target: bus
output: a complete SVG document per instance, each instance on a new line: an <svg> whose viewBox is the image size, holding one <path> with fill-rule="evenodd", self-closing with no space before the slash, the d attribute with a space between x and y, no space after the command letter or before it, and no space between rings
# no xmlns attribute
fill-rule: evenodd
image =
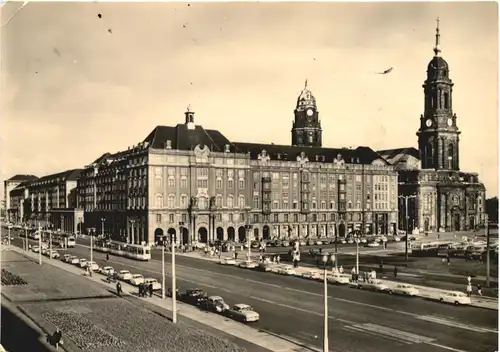
<svg viewBox="0 0 500 352"><path fill-rule="evenodd" d="M64 248L66 242L66 248L74 248L76 244L75 237L71 235L59 234L53 234L52 237L52 241L53 245L58 246L61 248Z"/></svg>
<svg viewBox="0 0 500 352"><path fill-rule="evenodd" d="M100 252L112 254L114 255L142 261L149 261L151 258L151 250L149 245L141 245L129 244L121 242L109 240L101 239L97 239L93 245L93 249Z"/></svg>

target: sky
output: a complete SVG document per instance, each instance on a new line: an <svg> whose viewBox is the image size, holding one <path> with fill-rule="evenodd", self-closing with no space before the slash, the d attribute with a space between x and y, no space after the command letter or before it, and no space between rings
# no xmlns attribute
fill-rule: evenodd
<svg viewBox="0 0 500 352"><path fill-rule="evenodd" d="M297 98L306 80L317 101L323 130L323 144L330 147L369 146L375 150L417 146L416 134L424 105L423 87L427 65L433 56L436 18L440 17L442 55L450 65L450 76L454 82L453 103L460 131L460 166L463 171L478 172L485 183L488 196L498 196L498 139L497 135L498 79L498 11L496 3L253 3L28 3L1 29L0 178L5 179L19 173L41 176L83 166L90 163L105 152L117 152L142 141L155 126L182 124L188 103L195 112L195 123L209 129L218 129L231 141L291 144L290 130ZM1 24L5 23L23 4L18 2L5 4L1 10ZM374 74L393 66L393 71L386 75Z"/></svg>

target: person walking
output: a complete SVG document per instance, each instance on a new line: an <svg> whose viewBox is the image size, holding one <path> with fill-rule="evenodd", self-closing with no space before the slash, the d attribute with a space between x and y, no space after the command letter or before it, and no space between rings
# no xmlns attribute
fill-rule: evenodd
<svg viewBox="0 0 500 352"><path fill-rule="evenodd" d="M276 260L277 264L280 264L280 256L278 253Z"/></svg>
<svg viewBox="0 0 500 352"><path fill-rule="evenodd" d="M469 283L466 288L467 296L470 297L471 297L472 293L472 285Z"/></svg>
<svg viewBox="0 0 500 352"><path fill-rule="evenodd" d="M56 349L59 349L59 346L63 344L62 335L62 333L59 328L57 328L52 337L52 340L54 345Z"/></svg>
<svg viewBox="0 0 500 352"><path fill-rule="evenodd" d="M339 268L339 273L342 274L344 273L344 270L342 264Z"/></svg>
<svg viewBox="0 0 500 352"><path fill-rule="evenodd" d="M151 282L148 286L149 292L149 297L152 297L153 295L153 285Z"/></svg>
<svg viewBox="0 0 500 352"><path fill-rule="evenodd" d="M393 272L394 278L397 278L398 273L398 269L397 266L394 266L394 268Z"/></svg>
<svg viewBox="0 0 500 352"><path fill-rule="evenodd" d="M121 283L119 282L117 282L116 287L117 294L120 298L121 297L122 287L121 288Z"/></svg>
<svg viewBox="0 0 500 352"><path fill-rule="evenodd" d="M109 254L106 254L106 261L109 261Z"/></svg>
<svg viewBox="0 0 500 352"><path fill-rule="evenodd" d="M480 284L477 284L477 292L479 296L482 296L482 288Z"/></svg>
<svg viewBox="0 0 500 352"><path fill-rule="evenodd" d="M384 273L383 272L383 260L380 260L379 267L380 274Z"/></svg>

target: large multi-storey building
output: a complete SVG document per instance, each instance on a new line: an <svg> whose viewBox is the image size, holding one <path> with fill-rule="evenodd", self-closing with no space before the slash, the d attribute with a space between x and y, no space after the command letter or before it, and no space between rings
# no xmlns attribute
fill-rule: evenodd
<svg viewBox="0 0 500 352"><path fill-rule="evenodd" d="M15 205L16 222L20 223L39 224L43 226L50 225L65 232L72 233L77 232L79 219L83 221L83 212L78 209L76 193L77 180L80 175L81 169L74 169L54 174L44 176L38 179L21 183L17 187L10 191L9 195L12 200L12 205Z"/></svg>
<svg viewBox="0 0 500 352"><path fill-rule="evenodd" d="M27 181L33 181L39 178L33 175L27 175L19 174L14 176L9 179L4 181L4 203L5 213L7 217L7 221L14 221L18 216L18 209L16 206L12 206L11 203L10 192L18 186L23 183Z"/></svg>
<svg viewBox="0 0 500 352"><path fill-rule="evenodd" d="M256 238L326 236L343 235L355 230L367 233L388 234L397 230L397 172L385 159L368 147L348 148L321 148L321 128L315 98L306 86L298 98L292 133L292 146L232 142L218 131L205 129L194 123L194 112L189 110L185 114L185 122L174 127L158 126L138 145L116 154L105 154L85 168L78 182L79 203L85 210L84 226L96 228L121 240L135 243L152 242L166 233L175 234L185 243L223 239L242 241L247 237L247 224L252 226L252 236Z"/></svg>
<svg viewBox="0 0 500 352"><path fill-rule="evenodd" d="M406 224L410 230L417 229L425 231L452 231L473 230L485 221L485 186L480 181L477 173L460 172L459 161L459 131L457 123L457 116L453 111L452 94L454 85L449 75L450 69L448 63L441 57L439 23L438 19L434 56L427 66L427 78L423 85L424 91L424 113L420 117L420 126L417 133L418 139L418 150L414 148L404 148L379 151L379 153L392 163L399 170L400 216L400 223ZM406 200L402 197L408 197L408 209L406 209Z"/></svg>

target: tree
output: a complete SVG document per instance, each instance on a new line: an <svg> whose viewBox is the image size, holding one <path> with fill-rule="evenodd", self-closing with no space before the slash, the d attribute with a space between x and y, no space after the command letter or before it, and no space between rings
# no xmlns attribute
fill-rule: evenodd
<svg viewBox="0 0 500 352"><path fill-rule="evenodd" d="M498 215L499 205L497 196L492 198L486 199L486 211L488 215L488 219L489 221L494 223L498 223Z"/></svg>

